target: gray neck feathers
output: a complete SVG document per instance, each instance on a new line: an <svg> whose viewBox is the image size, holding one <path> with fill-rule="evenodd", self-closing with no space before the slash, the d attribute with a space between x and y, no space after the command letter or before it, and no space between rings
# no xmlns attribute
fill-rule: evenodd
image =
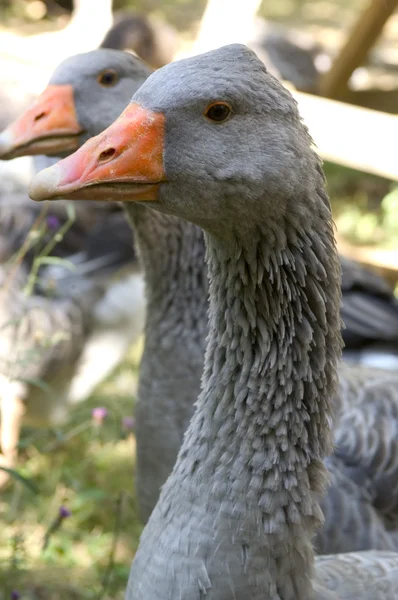
<svg viewBox="0 0 398 600"><path fill-rule="evenodd" d="M307 600L312 597L313 536L322 519L318 500L324 489L326 473L323 460L333 447L330 427L332 414L331 399L336 387L336 367L341 351L339 305L339 265L334 244L330 211L324 192L315 205L316 216L309 214L315 207L308 202L308 213L297 224L297 215L274 226L267 222L267 230L258 230L238 244L229 244L207 235L207 256L210 286L209 335L201 394L172 475L163 489L160 501L142 540L143 548L159 528L159 520L182 523L185 510L192 532L183 554L202 542L202 556L210 556L216 547L221 563L207 564L209 579L219 579L217 569L237 572L231 576L231 586L244 587L247 595L243 597L291 600ZM219 598L213 588L209 598ZM196 511L201 516L195 521Z"/></svg>
<svg viewBox="0 0 398 600"><path fill-rule="evenodd" d="M147 303L147 316L145 330L145 346L141 364L136 414L137 426L137 464L136 485L141 517L146 522L157 501L160 489L172 470L186 429L193 412L193 404L199 395L207 330L207 281L203 233L198 227L171 216L161 214L142 206L129 204L126 209L133 227L145 276Z"/></svg>
<svg viewBox="0 0 398 600"><path fill-rule="evenodd" d="M133 204L127 206L127 213L136 233L138 248L145 275L148 316L146 327L146 336L155 336L160 340L166 335L162 345L166 350L173 349L175 341L167 348L167 343L177 336L192 340L204 350L207 327L207 294L208 286L203 233L201 229L176 217L155 212L142 206Z"/></svg>

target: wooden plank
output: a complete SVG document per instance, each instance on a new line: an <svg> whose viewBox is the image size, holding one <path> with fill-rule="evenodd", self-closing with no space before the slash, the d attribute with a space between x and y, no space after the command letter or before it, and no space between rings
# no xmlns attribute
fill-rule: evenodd
<svg viewBox="0 0 398 600"><path fill-rule="evenodd" d="M349 167L381 176L398 182L398 164L396 147L398 136L398 116L354 106L340 102L291 90L298 103L300 112L310 131L322 157L326 160Z"/></svg>
<svg viewBox="0 0 398 600"><path fill-rule="evenodd" d="M340 98L342 102L392 114L398 114L398 89L383 90L381 89L366 89L364 90L350 90L344 96Z"/></svg>
<svg viewBox="0 0 398 600"><path fill-rule="evenodd" d="M396 8L398 4L398 0L372 0L367 9L363 12L351 31L343 47L340 51L331 68L326 74L321 77L319 85L319 93L323 96L330 98L339 98L342 93L346 90L348 81L355 68L362 64L367 54L381 33L385 24Z"/></svg>

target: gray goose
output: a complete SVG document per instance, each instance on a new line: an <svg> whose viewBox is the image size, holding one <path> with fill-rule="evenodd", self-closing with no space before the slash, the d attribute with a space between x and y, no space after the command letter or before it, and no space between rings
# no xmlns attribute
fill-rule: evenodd
<svg viewBox="0 0 398 600"><path fill-rule="evenodd" d="M207 328L207 276L204 267L205 248L202 231L198 227L171 216L154 213L141 206L129 204L128 217L132 226L145 276L146 311L145 346L141 363L136 411L137 461L136 470L136 485L141 517L146 522L156 503L160 488L172 470L185 430L193 412L193 402L199 393ZM127 53L103 49L70 58L62 63L51 78L49 90L45 91L28 114L21 118L23 125L23 136L18 134L19 127L11 126L0 138L3 156L15 156L25 152L36 153L49 146L48 142L66 152L70 143L70 115L76 115L82 131L78 136L79 145L83 144L89 136L98 134L120 114L137 88L151 72L139 59ZM74 104L65 102L65 89L69 90L73 89ZM36 119L45 112L46 118ZM48 103L50 89L52 105Z"/></svg>
<svg viewBox="0 0 398 600"><path fill-rule="evenodd" d="M343 338L345 345L344 358L355 363L382 368L397 369L398 363L398 303L389 284L378 275L354 261L341 256L342 268L342 291L343 295L342 316L345 326L343 333Z"/></svg>
<svg viewBox="0 0 398 600"><path fill-rule="evenodd" d="M327 478L323 460L332 450L331 425L341 347L340 320L340 268L333 235L333 225L321 164L291 96L266 70L255 54L242 45L233 45L167 66L153 74L133 97L133 102L112 126L68 158L35 176L30 191L33 199L69 197L117 199L145 204L164 214L176 215L204 228L209 279L209 332L201 391L174 468L145 529L130 573L127 600L223 599L264 600L352 599L393 600L398 594L398 553L374 552L314 558L312 539L323 518L318 502Z"/></svg>
<svg viewBox="0 0 398 600"><path fill-rule="evenodd" d="M23 291L39 248L37 244L24 257L16 276L8 263L11 257L21 249L36 219L43 220L37 207L28 197L22 186L19 195L3 193L0 200L0 267L3 279L11 283L3 290L1 312L2 337L0 341L2 359L0 368L1 386L1 417L0 444L3 452L2 465L15 466L17 445L22 422L38 425L54 423L66 417L68 407L87 398L124 357L129 347L140 335L144 321L145 305L142 276L134 248L131 229L117 205L87 204L75 206L76 214L74 222L52 251L52 256L63 258L74 265L74 270L56 265L40 267L38 283L28 299ZM34 105L1 135L3 151L7 137L18 132L24 150L2 154L5 159L33 152L35 161L41 166L50 164L55 160L36 155L44 150L41 141L34 147L25 146L23 140L25 125L36 115ZM65 336L70 338L70 343L57 344L54 349L54 358L51 362L50 351L43 346L49 336L52 340L57 323ZM79 314L70 315L70 295L75 301L77 281L80 295L93 286L97 292L79 300L83 306ZM67 202L63 202L48 218L57 220L60 227L67 217L66 210ZM137 60L135 78L129 90L129 96L142 82L139 77L141 65ZM56 232L45 228L42 248ZM35 382L39 379L50 385L50 390L46 391ZM21 318L19 326L12 329L10 324ZM52 95L47 98L47 109L51 107ZM0 484L8 480L2 471ZM35 337L39 329L42 338L38 341ZM58 151L52 139L51 150ZM73 319L80 319L79 324L74 324ZM27 355L31 357L27 368Z"/></svg>
<svg viewBox="0 0 398 600"><path fill-rule="evenodd" d="M186 424L192 412L194 393L198 392L206 330L207 290L202 237L197 228L170 216L157 214L133 203L127 203L126 208L130 216L143 259L149 303L146 330L147 341L141 368L137 422L138 451L138 496L142 514L147 518L156 503L160 487L173 466ZM385 441L380 431L380 445L370 443L374 431L372 419L379 409L394 411L394 395L380 376L371 378L367 371L347 367L340 372L339 413L339 428L340 456L327 460L333 484L322 504L326 519L325 528L318 534L316 547L321 552L332 552L373 548L396 549L396 542L386 527L385 518L391 528L390 514L380 515L373 504L378 496L376 489L382 490L384 462L377 463L377 450ZM97 89L97 78L104 68L104 51L81 56L60 66L56 73L58 83L73 85L78 119L85 131L95 135L122 111L124 93L116 86L101 95ZM351 466L348 474L344 472L343 451L349 464L353 453L358 467L368 464L373 452L372 468L367 471L366 486L351 478ZM125 54L112 52L107 55L107 68L119 73L126 59ZM394 438L392 434L381 456L395 457ZM347 414L347 423L350 429L349 447L346 442L344 402L353 409ZM93 113L108 116L101 122L85 121L86 116ZM353 427L352 417L357 413L362 427ZM81 84L83 80L87 95L90 81L92 90L87 98L82 92ZM83 101L97 108L90 112L82 105ZM386 497L396 502L398 491ZM379 396L378 406L372 407L375 394ZM398 419L391 413L388 427ZM397 376L391 375L391 385L397 382ZM92 72L87 72L86 63L91 64ZM370 385L363 386L368 374ZM80 69L84 70L85 78L80 77ZM35 135L40 137L42 132L36 129Z"/></svg>
<svg viewBox="0 0 398 600"><path fill-rule="evenodd" d="M146 15L129 12L116 13L113 26L109 30L100 45L100 48L106 48L118 50L131 51L147 63L146 64L155 69L165 65L172 60L178 45L178 41L177 32L167 24L152 22Z"/></svg>

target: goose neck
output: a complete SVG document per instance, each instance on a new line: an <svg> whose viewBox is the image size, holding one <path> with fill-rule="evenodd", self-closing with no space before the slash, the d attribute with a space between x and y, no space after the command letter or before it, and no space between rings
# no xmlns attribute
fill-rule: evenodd
<svg viewBox="0 0 398 600"><path fill-rule="evenodd" d="M205 248L202 230L175 217L159 213L138 205L131 204L126 207L129 219L133 226L137 240L138 250L144 271L146 287L147 307L147 317L146 338L148 343L160 344L159 349L168 343L175 344L175 338L188 340L204 349L205 338L207 327L207 297L208 285L205 264ZM167 351L173 351L173 345Z"/></svg>
<svg viewBox="0 0 398 600"><path fill-rule="evenodd" d="M295 235L281 248L267 246L260 231L256 242L252 238L249 248L240 246L229 252L215 237L207 235L207 254L210 286L209 333L201 395L193 418L188 429L173 476L198 499L203 491L205 510L217 514L216 523L227 521L236 536L244 536L249 547L261 530L264 537L261 547L271 547L276 556L281 547L281 541L296 550L305 571L310 574L312 561L312 538L322 519L319 501L325 482L324 458L331 450L331 400L336 384L336 365L340 354L339 313L339 270L329 223L323 235ZM308 598L306 582L304 596L297 592L296 598Z"/></svg>

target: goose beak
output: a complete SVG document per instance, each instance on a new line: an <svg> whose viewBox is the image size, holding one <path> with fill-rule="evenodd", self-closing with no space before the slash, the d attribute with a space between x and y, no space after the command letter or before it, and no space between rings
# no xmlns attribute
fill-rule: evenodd
<svg viewBox="0 0 398 600"><path fill-rule="evenodd" d="M166 180L163 165L163 154L165 131L165 114L151 111L137 104L131 104L111 126L99 135L89 140L75 153L53 166L38 173L32 181L29 192L31 199L38 201L57 198L114 201L156 201L159 185Z"/></svg>
<svg viewBox="0 0 398 600"><path fill-rule="evenodd" d="M79 136L83 131L78 123L74 105L73 90L72 85L50 85L38 98L32 106L26 110L24 114L16 120L0 134L0 159L7 160L21 156L42 154L51 155L56 155L60 153L74 151L79 147Z"/></svg>

